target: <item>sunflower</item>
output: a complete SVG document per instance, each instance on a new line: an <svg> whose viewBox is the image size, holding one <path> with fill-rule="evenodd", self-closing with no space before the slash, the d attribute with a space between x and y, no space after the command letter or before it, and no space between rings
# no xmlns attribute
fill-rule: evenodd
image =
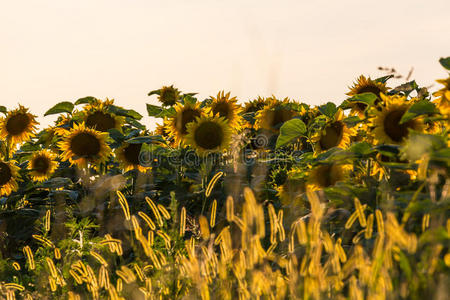
<svg viewBox="0 0 450 300"><path fill-rule="evenodd" d="M338 147L343 149L349 146L351 141L351 137L356 135L356 130L352 128L348 128L345 122L343 122L344 113L340 108L336 113L333 120L329 121L322 131L314 135L312 140L316 142L316 151L320 152L328 150L334 147Z"/></svg>
<svg viewBox="0 0 450 300"><path fill-rule="evenodd" d="M243 110L243 112L244 114L249 113L255 113L263 109L267 102L265 98L258 96L258 98L251 101L245 103Z"/></svg>
<svg viewBox="0 0 450 300"><path fill-rule="evenodd" d="M434 93L433 92L433 96L438 97L435 101L437 107L443 115L446 115L449 119L450 117L450 77L446 78L448 79L443 79L437 80L437 82L443 85L444 85L444 87Z"/></svg>
<svg viewBox="0 0 450 300"><path fill-rule="evenodd" d="M14 163L14 161L4 161L0 158L0 196L8 196L13 192L18 190L18 183L17 183L19 167L17 167Z"/></svg>
<svg viewBox="0 0 450 300"><path fill-rule="evenodd" d="M406 97L397 95L389 96L382 94L380 95L384 102L381 111L374 109L372 110L373 116L371 124L374 128L372 132L372 135L375 141L379 144L387 143L388 144L402 144L409 135L410 130L420 131L424 130L423 120L420 118L416 118L408 121L402 124L399 123L402 118L414 101L406 101Z"/></svg>
<svg viewBox="0 0 450 300"><path fill-rule="evenodd" d="M293 170L288 171L286 180L282 184L274 186L277 192L276 196L280 199L281 203L286 206L293 204L298 204L298 202L301 198L301 196L305 191L305 179L303 178L305 173L302 169L298 168L291 169Z"/></svg>
<svg viewBox="0 0 450 300"><path fill-rule="evenodd" d="M289 99L286 98L282 101L278 100L274 97L272 97L267 99L268 103L264 107L263 109L259 111L256 115L255 129L260 129L260 128L272 131L272 132L277 133L279 132L279 129L283 123L289 120L298 115L298 113L292 109L289 105Z"/></svg>
<svg viewBox="0 0 450 300"><path fill-rule="evenodd" d="M116 128L117 129L121 129L123 122L124 124L125 119L124 117L116 115L107 111L108 106L113 105L113 99L108 99L104 101L98 100L90 105L86 106L83 112L83 119L87 127L97 130L97 131L106 132L110 129Z"/></svg>
<svg viewBox="0 0 450 300"><path fill-rule="evenodd" d="M266 104L267 103L265 98L258 96L258 98L254 100L245 103L244 107L242 111L243 118L244 124L243 122L243 127L251 129L254 126L255 122L255 116L257 112L263 109Z"/></svg>
<svg viewBox="0 0 450 300"><path fill-rule="evenodd" d="M172 106L176 104L180 96L180 94L179 90L175 88L174 88L172 84L171 86L164 86L160 89L158 99L158 101L162 103L163 106Z"/></svg>
<svg viewBox="0 0 450 300"><path fill-rule="evenodd" d="M58 145L63 152L61 156L62 160L69 160L72 165L75 164L81 168L87 167L87 163L98 164L107 161L111 150L106 142L107 134L95 130L91 128L86 127L84 123L79 125L75 123L73 127Z"/></svg>
<svg viewBox="0 0 450 300"><path fill-rule="evenodd" d="M9 138L13 145L21 143L26 141L33 137L36 130L38 123L35 119L37 117L29 113L28 114L28 109L20 105L18 106L20 107L12 111L8 112L5 118L0 119L0 138L4 139Z"/></svg>
<svg viewBox="0 0 450 300"><path fill-rule="evenodd" d="M195 121L196 118L204 115L204 114L198 103L193 104L189 103L182 104L178 103L175 107L176 113L171 117L165 121L166 125L166 129L169 133L169 135L173 138L176 145L181 144L184 140L185 136L187 133L187 125L191 122Z"/></svg>
<svg viewBox="0 0 450 300"><path fill-rule="evenodd" d="M332 186L336 184L337 182L342 181L348 178L349 173L352 168L351 164L338 164L335 163L331 164L323 164L315 166L310 172L308 176L307 185L307 189L312 190L318 190Z"/></svg>
<svg viewBox="0 0 450 300"><path fill-rule="evenodd" d="M140 159L140 153L142 148L142 144L129 143L125 143L114 151L119 162L121 167L125 172L136 169L143 173L145 173L151 167L146 167L141 164Z"/></svg>
<svg viewBox="0 0 450 300"><path fill-rule="evenodd" d="M209 113L213 116L218 116L224 118L229 124L232 129L236 131L240 129L242 121L242 117L240 115L242 108L237 103L236 97L230 98L230 93L224 94L224 91L217 93L217 97L211 97L212 101L207 109L207 113Z"/></svg>
<svg viewBox="0 0 450 300"><path fill-rule="evenodd" d="M58 163L55 161L56 155L47 150L41 150L34 153L32 157L28 166L28 169L31 170L30 175L32 180L40 182L47 180L54 172L58 166Z"/></svg>
<svg viewBox="0 0 450 300"><path fill-rule="evenodd" d="M226 150L229 146L231 139L232 130L223 117L217 117L206 116L204 117L198 117L195 122L192 122L187 125L186 143L196 150L198 154L201 154L209 152L218 152Z"/></svg>
<svg viewBox="0 0 450 300"><path fill-rule="evenodd" d="M380 100L380 93L386 93L388 89L385 83L375 81L370 78L366 78L365 76L361 75L350 89L350 91L346 94L349 96L354 96L358 94L366 93L370 92L376 95L379 98L375 102L375 104L378 104ZM359 102L350 102L351 110L350 114L357 115L363 118L364 113L368 106L367 104Z"/></svg>

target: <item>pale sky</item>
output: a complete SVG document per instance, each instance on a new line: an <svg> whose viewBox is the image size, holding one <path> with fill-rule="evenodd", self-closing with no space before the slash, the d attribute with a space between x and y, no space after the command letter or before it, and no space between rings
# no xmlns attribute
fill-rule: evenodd
<svg viewBox="0 0 450 300"><path fill-rule="evenodd" d="M31 108L44 124L51 122L53 117L42 118L45 111L59 101L72 101L85 96L114 98L117 105L134 109L144 115L144 123L152 127L153 121L147 116L145 103L157 104L156 98L147 96L148 91L172 84L185 92L198 92L200 100L216 93L220 90L230 91L242 102L260 96L288 97L311 104L320 104L328 101L341 102L355 78L361 74L379 76L378 66L394 67L404 75L414 66L413 76L421 86L433 85L435 79L446 77L446 73L438 62L439 57L450 56L450 0L368 1L263 1L229 0L225 1L175 0L155 1L127 0L54 0L24 1L0 0L0 104L12 109L19 103Z"/></svg>

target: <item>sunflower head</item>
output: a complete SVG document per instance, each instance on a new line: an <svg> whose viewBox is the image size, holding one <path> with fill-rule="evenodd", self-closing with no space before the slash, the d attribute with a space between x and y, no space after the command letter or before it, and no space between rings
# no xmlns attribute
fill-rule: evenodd
<svg viewBox="0 0 450 300"><path fill-rule="evenodd" d="M347 95L352 96L359 94L372 92L374 94L378 97L374 104L377 104L380 102L380 93L386 93L388 89L385 83L375 81L370 78L366 78L365 76L361 75L350 89ZM353 102L349 105L351 105L351 114L355 114L360 116L364 116L364 113L368 106L364 103L357 102Z"/></svg>
<svg viewBox="0 0 450 300"><path fill-rule="evenodd" d="M293 204L297 205L301 199L301 195L305 192L306 188L305 183L306 182L304 177L305 173L302 169L298 168L294 168L289 170L286 177L285 181L280 185L276 186L275 189L277 192L277 196L281 201L281 203L285 206Z"/></svg>
<svg viewBox="0 0 450 300"><path fill-rule="evenodd" d="M121 129L121 127L124 122L124 117L118 116L108 111L108 107L112 105L113 100L107 100L103 102L99 100L97 102L90 105L86 106L82 113L82 118L85 123L86 127L94 129L101 132L106 132L110 129L116 128L117 129Z"/></svg>
<svg viewBox="0 0 450 300"><path fill-rule="evenodd" d="M315 166L310 172L308 176L307 188L311 190L318 190L326 188L335 185L337 182L345 180L347 178L352 166L347 164L338 164L335 163L331 164L324 164Z"/></svg>
<svg viewBox="0 0 450 300"><path fill-rule="evenodd" d="M166 129L169 134L174 140L175 144L178 145L184 142L185 135L187 134L187 125L192 122L198 117L204 116L204 114L198 103L192 104L188 102L183 105L179 103L175 106L175 114L171 117L165 121Z"/></svg>
<svg viewBox="0 0 450 300"><path fill-rule="evenodd" d="M172 86L164 86L160 89L159 93L158 100L164 106L171 106L175 105L180 97L180 91Z"/></svg>
<svg viewBox="0 0 450 300"><path fill-rule="evenodd" d="M213 152L220 152L225 150L229 147L232 131L229 125L224 118L216 116L215 117L207 116L197 118L195 122L192 122L187 125L186 143L196 150L199 155L204 153Z"/></svg>
<svg viewBox="0 0 450 300"><path fill-rule="evenodd" d="M432 95L438 98L435 101L437 107L443 115L450 116L450 77L446 79L437 80L437 82L443 85L444 85L444 87L434 93Z"/></svg>
<svg viewBox="0 0 450 300"><path fill-rule="evenodd" d="M142 147L142 143L124 143L121 147L117 148L115 152L116 156L119 161L120 165L125 172L135 169L139 170L141 172L145 173L151 167L146 167L141 164L140 158L140 154Z"/></svg>
<svg viewBox="0 0 450 300"><path fill-rule="evenodd" d="M74 126L59 144L60 148L63 152L61 156L62 160L68 160L72 165L74 164L81 168L86 168L88 163L96 165L97 164L106 162L110 154L110 147L106 144L107 134L95 130L91 128L86 127L84 123L80 124L81 125L74 124Z"/></svg>
<svg viewBox="0 0 450 300"><path fill-rule="evenodd" d="M403 116L408 110L414 101L407 101L405 96L394 95L392 96L387 96L381 93L381 98L383 99L384 103L381 110L374 109L370 112L373 112L372 125L374 129L372 133L374 140L379 144L403 144L408 136L410 130L423 131L425 127L422 118L416 118L408 121L401 124L400 122Z"/></svg>
<svg viewBox="0 0 450 300"><path fill-rule="evenodd" d="M18 190L18 182L17 184L19 167L17 167L14 163L14 161L4 161L0 158L0 196L8 196L13 192Z"/></svg>
<svg viewBox="0 0 450 300"><path fill-rule="evenodd" d="M5 118L0 120L0 137L4 139L9 138L12 144L18 144L26 141L33 137L35 133L38 123L35 116L29 113L27 108L20 105L19 104L19 108L8 112Z"/></svg>
<svg viewBox="0 0 450 300"><path fill-rule="evenodd" d="M313 139L316 143L316 151L320 152L322 151L326 151L334 147L345 148L349 146L351 141L352 136L356 135L356 130L352 128L348 128L346 124L343 120L344 115L342 110L340 108L336 113L333 119L328 122L327 123L322 131L313 136Z"/></svg>
<svg viewBox="0 0 450 300"><path fill-rule="evenodd" d="M282 101L278 100L274 97L268 98L268 102L264 108L256 114L255 130L260 128L272 131L272 132L277 133L279 132L279 129L283 123L291 119L299 114L291 108L289 104L289 99L286 98Z"/></svg>
<svg viewBox="0 0 450 300"><path fill-rule="evenodd" d="M241 108L237 103L236 97L230 98L230 93L224 94L224 91L217 93L217 97L211 97L212 101L207 110L207 113L209 113L213 116L223 117L230 125L230 127L236 130L239 130L242 121L242 117L240 116Z"/></svg>
<svg viewBox="0 0 450 300"><path fill-rule="evenodd" d="M56 159L55 161L56 156L48 150L40 150L42 151L35 152L32 156L29 163L28 168L31 172L30 173L32 180L40 182L44 181L50 178L58 166Z"/></svg>

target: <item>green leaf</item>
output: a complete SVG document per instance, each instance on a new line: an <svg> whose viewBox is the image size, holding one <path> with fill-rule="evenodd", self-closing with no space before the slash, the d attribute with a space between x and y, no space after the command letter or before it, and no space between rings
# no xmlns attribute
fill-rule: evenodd
<svg viewBox="0 0 450 300"><path fill-rule="evenodd" d="M394 75L388 75L386 76L385 76L378 78L374 80L376 82L385 83L390 79L394 77Z"/></svg>
<svg viewBox="0 0 450 300"><path fill-rule="evenodd" d="M183 98L183 102L185 103L194 104L197 102L197 99L194 97L188 94L185 94Z"/></svg>
<svg viewBox="0 0 450 300"><path fill-rule="evenodd" d="M373 105L378 97L374 93L368 92L366 93L364 93L358 94L348 99L348 101L355 102L359 102L364 103L368 105Z"/></svg>
<svg viewBox="0 0 450 300"><path fill-rule="evenodd" d="M356 154L363 155L367 155L373 152L370 145L366 142L359 142L352 145L349 150L354 153Z"/></svg>
<svg viewBox="0 0 450 300"><path fill-rule="evenodd" d="M162 107L154 105L148 104L146 104L148 115L151 116L156 117L162 113L163 109Z"/></svg>
<svg viewBox="0 0 450 300"><path fill-rule="evenodd" d="M121 141L125 140L125 136L123 135L121 131L115 128L113 128L108 130L109 134L110 137L117 142L123 142Z"/></svg>
<svg viewBox="0 0 450 300"><path fill-rule="evenodd" d="M2 113L6 114L7 112L7 110L5 106L0 106L0 113Z"/></svg>
<svg viewBox="0 0 450 300"><path fill-rule="evenodd" d="M123 116L128 117L139 120L142 119L143 116L141 115L137 112L133 110L127 110L117 106L113 105L109 105L107 109L107 111L115 114L119 116Z"/></svg>
<svg viewBox="0 0 450 300"><path fill-rule="evenodd" d="M154 90L148 93L148 96L154 95L157 94L155 95L160 95L161 91L160 89L156 89L158 90Z"/></svg>
<svg viewBox="0 0 450 300"><path fill-rule="evenodd" d="M161 136L140 136L127 140L126 142L130 144L141 144L145 143L149 144L155 142L155 141L159 142L163 142L164 141Z"/></svg>
<svg viewBox="0 0 450 300"><path fill-rule="evenodd" d="M74 104L70 102L66 101L65 102L61 102L57 104L47 111L44 115L44 116L61 113L67 112L65 113L72 113L74 106Z"/></svg>
<svg viewBox="0 0 450 300"><path fill-rule="evenodd" d="M146 129L145 126L138 121L132 118L128 117L127 116L126 121L127 123L134 126L134 127L138 128L142 130L145 130Z"/></svg>
<svg viewBox="0 0 450 300"><path fill-rule="evenodd" d="M351 116L346 118L342 121L349 127L352 127L356 125L362 121L358 116Z"/></svg>
<svg viewBox="0 0 450 300"><path fill-rule="evenodd" d="M395 94L401 92L405 93L406 96L414 90L418 88L418 87L417 83L413 80L413 81L408 82L397 87L390 91L389 90L389 94Z"/></svg>
<svg viewBox="0 0 450 300"><path fill-rule="evenodd" d="M450 57L445 57L447 58L440 58L440 60L439 61L442 66L448 70L450 70Z"/></svg>
<svg viewBox="0 0 450 300"><path fill-rule="evenodd" d="M433 103L425 99L423 99L413 104L403 116L401 120L400 119L400 124L402 124L411 120L420 115L430 115L438 112L435 107Z"/></svg>
<svg viewBox="0 0 450 300"><path fill-rule="evenodd" d="M149 116L160 118L172 115L175 113L175 109L172 107L165 109L159 106L149 104L145 104L147 105L147 111Z"/></svg>
<svg viewBox="0 0 450 300"><path fill-rule="evenodd" d="M50 179L42 183L42 187L47 188L59 188L64 187L73 183L72 182L69 178L57 177L56 177L51 179Z"/></svg>
<svg viewBox="0 0 450 300"><path fill-rule="evenodd" d="M301 136L304 136L306 132L306 125L299 119L293 119L286 122L282 125L280 129L280 133L277 139L276 146L276 148L279 148L288 144L293 140Z"/></svg>
<svg viewBox="0 0 450 300"><path fill-rule="evenodd" d="M75 105L85 104L92 103L96 100L98 100L94 97L90 96L86 96L86 97L81 98L77 100L76 99Z"/></svg>
<svg viewBox="0 0 450 300"><path fill-rule="evenodd" d="M336 105L334 103L330 102L327 103L323 105L319 106L319 108L318 108L320 112L330 118L333 118L335 113L336 113L337 109Z"/></svg>

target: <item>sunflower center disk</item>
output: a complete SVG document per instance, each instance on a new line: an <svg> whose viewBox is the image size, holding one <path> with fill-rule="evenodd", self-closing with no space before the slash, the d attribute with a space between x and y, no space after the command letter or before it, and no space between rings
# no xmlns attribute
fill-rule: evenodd
<svg viewBox="0 0 450 300"><path fill-rule="evenodd" d="M105 132L110 129L115 128L115 119L109 114L98 111L89 115L86 120L86 126L94 129L100 131Z"/></svg>
<svg viewBox="0 0 450 300"><path fill-rule="evenodd" d="M199 111L194 109L188 108L189 109L185 109L181 114L181 118L178 117L177 120L176 124L177 128L182 134L186 134L187 132L187 130L186 125L191 122L195 120L195 118L200 116L200 112Z"/></svg>
<svg viewBox="0 0 450 300"><path fill-rule="evenodd" d="M32 168L37 172L41 174L45 174L48 170L50 166L50 162L49 161L46 157L40 156L38 157L36 157L32 162Z"/></svg>
<svg viewBox="0 0 450 300"><path fill-rule="evenodd" d="M195 132L195 136L194 136L196 144L205 149L211 150L214 149L222 144L224 136L221 126L213 122L205 122L201 124L198 127Z"/></svg>
<svg viewBox="0 0 450 300"><path fill-rule="evenodd" d="M100 150L100 143L98 139L93 135L89 133L82 132L73 137L70 144L70 148L73 153L78 156L83 157L88 156L86 157L91 157L99 154Z"/></svg>
<svg viewBox="0 0 450 300"><path fill-rule="evenodd" d="M22 134L26 129L30 123L30 119L27 114L18 114L13 116L8 120L6 124L6 128L8 133L13 136Z"/></svg>
<svg viewBox="0 0 450 300"><path fill-rule="evenodd" d="M228 103L224 101L220 102L218 102L213 108L213 113L214 115L219 114L220 117L224 117L227 119L229 119L230 112L230 105L228 105Z"/></svg>
<svg viewBox="0 0 450 300"><path fill-rule="evenodd" d="M368 85L370 86L365 86L358 90L358 94L367 93L371 92L372 93L379 97L379 93L381 92L380 88L379 88L376 86Z"/></svg>
<svg viewBox="0 0 450 300"><path fill-rule="evenodd" d="M284 109L276 109L278 110L274 110L269 116L269 124L270 124L272 128L276 128L280 127L281 124L291 119L292 117L292 113L290 110Z"/></svg>
<svg viewBox="0 0 450 300"><path fill-rule="evenodd" d="M176 103L177 97L176 91L173 89L164 89L166 90L162 90L161 93L160 97L161 101L162 102L166 105L173 105Z"/></svg>
<svg viewBox="0 0 450 300"><path fill-rule="evenodd" d="M138 165L140 164L139 157L142 146L142 144L129 144L124 150L124 156L127 162L134 165Z"/></svg>
<svg viewBox="0 0 450 300"><path fill-rule="evenodd" d="M328 187L332 185L337 181L335 180L337 179L333 178L332 169L330 166L321 166L317 171L317 180L320 186L323 187Z"/></svg>
<svg viewBox="0 0 450 300"><path fill-rule="evenodd" d="M322 135L320 141L320 145L323 150L326 150L335 147L339 145L342 139L343 133L343 124L340 122L334 122L325 128L325 134Z"/></svg>
<svg viewBox="0 0 450 300"><path fill-rule="evenodd" d="M406 110L396 110L388 113L384 120L384 130L387 136L389 136L393 141L397 142L401 142L409 134L408 129L412 127L412 120L402 124L399 123Z"/></svg>
<svg viewBox="0 0 450 300"><path fill-rule="evenodd" d="M12 176L12 175L11 171L9 167L6 163L0 162L0 186L5 184L8 183Z"/></svg>

